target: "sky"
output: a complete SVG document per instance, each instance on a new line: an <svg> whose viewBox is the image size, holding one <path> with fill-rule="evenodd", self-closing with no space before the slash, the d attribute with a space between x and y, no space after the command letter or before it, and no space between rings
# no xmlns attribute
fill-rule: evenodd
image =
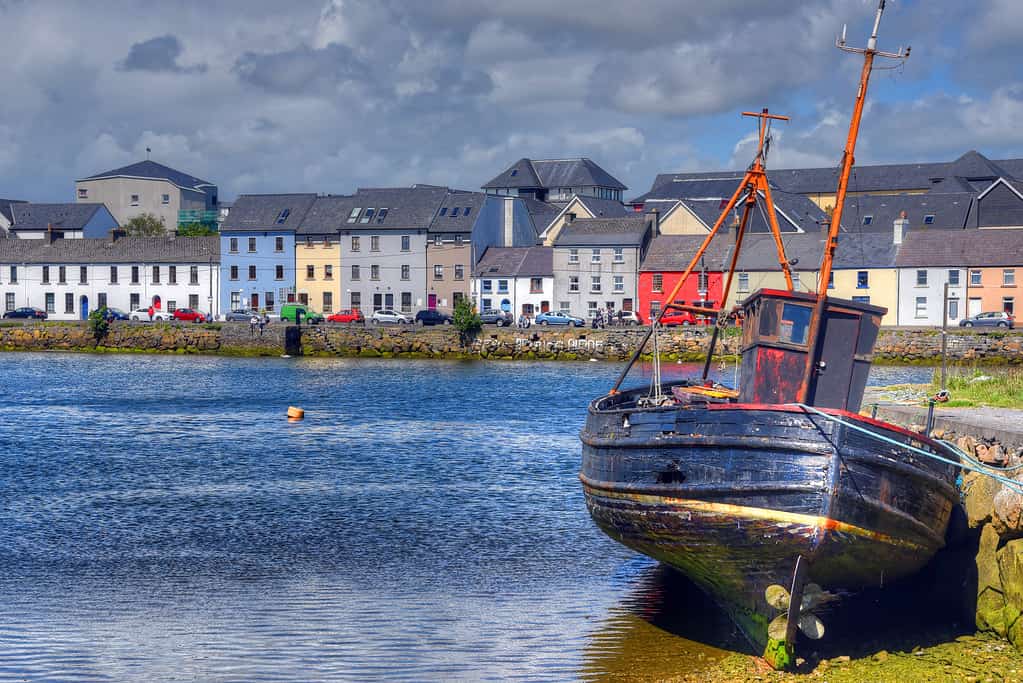
<svg viewBox="0 0 1023 683"><path fill-rule="evenodd" d="M351 193L358 187L434 184L475 190L519 158L590 157L627 185L626 198L646 192L658 172L741 169L750 161L753 126L739 112L766 108L793 118L775 126L769 167L837 166L862 60L834 49L834 38L847 23L849 45L865 45L877 0L744 1L740 0L519 0L493 3L476 0L263 0L193 2L0 0L0 197L45 201L73 201L74 180L144 159L149 147L152 159L218 184L222 199L253 192ZM911 58L898 68L874 71L857 154L859 164L951 160L973 148L994 159L1023 156L1023 1L1019 0L889 0L878 43L886 51L912 44Z"/></svg>

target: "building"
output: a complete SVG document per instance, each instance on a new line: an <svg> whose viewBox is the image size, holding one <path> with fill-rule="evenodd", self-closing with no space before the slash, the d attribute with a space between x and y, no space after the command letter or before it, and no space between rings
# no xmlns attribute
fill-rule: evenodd
<svg viewBox="0 0 1023 683"><path fill-rule="evenodd" d="M427 307L450 313L461 299L468 299L471 295L471 276L474 260L478 255L473 253L472 238L474 228L479 221L500 220L504 217L482 210L488 200L503 204L503 200L488 197L481 193L449 190L429 227L426 253L427 279Z"/></svg>
<svg viewBox="0 0 1023 683"><path fill-rule="evenodd" d="M322 196L317 197L296 230L295 255L296 283L296 301L308 306L314 311L328 315L342 308L341 283L341 251L339 231L350 211L349 198L341 196Z"/></svg>
<svg viewBox="0 0 1023 683"><path fill-rule="evenodd" d="M176 230L179 224L200 222L215 226L219 217L218 187L214 184L150 160L147 160L94 175L76 181L76 202L103 203L107 206L119 224L124 225L133 218L146 213L153 214L162 220L168 231Z"/></svg>
<svg viewBox="0 0 1023 683"><path fill-rule="evenodd" d="M249 308L274 313L281 304L296 300L295 260L295 232L318 197L314 193L299 194L239 195L221 229L221 283L220 308L225 311Z"/></svg>
<svg viewBox="0 0 1023 683"><path fill-rule="evenodd" d="M676 286L705 239L705 235L667 235L661 234L653 239L642 261L638 278L638 312L644 322L648 322L657 316L664 306L667 297ZM713 308L721 307L724 274L728 268L733 245L726 235L721 235L712 241L696 268L687 279L673 300L675 303L697 305Z"/></svg>
<svg viewBox="0 0 1023 683"><path fill-rule="evenodd" d="M532 160L523 157L493 179L481 187L488 194L517 196L543 201L570 201L575 195L620 201L627 187L590 159L585 158Z"/></svg>
<svg viewBox="0 0 1023 683"><path fill-rule="evenodd" d="M25 305L44 309L53 320L85 320L91 310L105 306L129 311L152 305L155 309L172 311L180 307L188 307L217 315L221 313L218 306L220 246L218 238L125 237L115 229L108 238L63 239L52 236L34 240L0 240L0 284L5 312Z"/></svg>
<svg viewBox="0 0 1023 683"><path fill-rule="evenodd" d="M532 318L538 313L551 311L554 301L553 248L538 246L526 247L494 247L488 249L474 271L474 288L479 294L475 303L479 311L497 309Z"/></svg>
<svg viewBox="0 0 1023 683"><path fill-rule="evenodd" d="M55 236L69 239L86 238L102 238L119 225L115 218L103 203L13 203L8 205L10 221L7 231L8 236L20 239L42 239L52 232Z"/></svg>
<svg viewBox="0 0 1023 683"><path fill-rule="evenodd" d="M627 207L619 201L586 196L575 195L547 225L538 232L545 246L552 246L560 231L570 216L572 220L579 218L617 218L627 216L636 212L632 207Z"/></svg>
<svg viewBox="0 0 1023 683"><path fill-rule="evenodd" d="M23 200L6 199L0 198L0 237L7 236L6 232L13 222L13 216L11 208L11 204L27 203Z"/></svg>
<svg viewBox="0 0 1023 683"><path fill-rule="evenodd" d="M576 315L592 317L598 309L621 310L635 310L638 294L638 269L651 240L657 233L656 215L635 214L629 216L614 218L593 218L571 219L562 227L554 244L553 261L556 310L570 312Z"/></svg>

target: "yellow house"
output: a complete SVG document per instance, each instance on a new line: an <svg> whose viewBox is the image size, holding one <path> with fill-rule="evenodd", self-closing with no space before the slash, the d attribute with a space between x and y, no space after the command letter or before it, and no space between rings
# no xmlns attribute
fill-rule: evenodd
<svg viewBox="0 0 1023 683"><path fill-rule="evenodd" d="M571 222L577 218L608 218L628 216L637 213L630 207L626 206L619 201L586 196L575 195L555 218L546 227L536 226L545 246L551 247L565 224Z"/></svg>
<svg viewBox="0 0 1023 683"><path fill-rule="evenodd" d="M298 302L307 305L314 311L328 315L336 311L341 306L340 283L341 252L339 234L301 234L300 228L300 234L296 235L295 257L296 265L296 290Z"/></svg>

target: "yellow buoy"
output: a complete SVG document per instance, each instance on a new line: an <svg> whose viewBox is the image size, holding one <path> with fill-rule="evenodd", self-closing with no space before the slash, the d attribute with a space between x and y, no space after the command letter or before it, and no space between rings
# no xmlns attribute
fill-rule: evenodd
<svg viewBox="0 0 1023 683"><path fill-rule="evenodd" d="M300 408L292 406L289 406L287 410L287 417L295 419L300 420L304 418L304 410Z"/></svg>

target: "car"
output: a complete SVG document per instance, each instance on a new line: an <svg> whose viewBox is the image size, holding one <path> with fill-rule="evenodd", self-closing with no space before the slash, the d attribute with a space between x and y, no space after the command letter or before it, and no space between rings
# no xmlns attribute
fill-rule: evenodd
<svg viewBox="0 0 1023 683"><path fill-rule="evenodd" d="M558 312L544 312L537 315L534 322L539 325L543 326L552 325L571 325L577 327L584 327L585 321L581 318L574 316L567 312L560 311Z"/></svg>
<svg viewBox="0 0 1023 683"><path fill-rule="evenodd" d="M252 309L234 309L224 315L224 320L230 322L250 322L253 316L259 317L259 313Z"/></svg>
<svg viewBox="0 0 1023 683"><path fill-rule="evenodd" d="M629 310L624 310L616 313L614 317L616 324L634 326L642 325L644 323L637 312Z"/></svg>
<svg viewBox="0 0 1023 683"><path fill-rule="evenodd" d="M959 326L968 328L971 327L990 326L1008 329L1014 328L1014 315L1004 312L983 312L964 319L960 321Z"/></svg>
<svg viewBox="0 0 1023 683"><path fill-rule="evenodd" d="M326 320L323 315L311 310L304 304L289 303L281 306L280 318L281 322L304 322L308 324L315 325L322 323Z"/></svg>
<svg viewBox="0 0 1023 683"><path fill-rule="evenodd" d="M685 326L694 325L698 322L692 312L669 309L664 314L659 323L664 327Z"/></svg>
<svg viewBox="0 0 1023 683"><path fill-rule="evenodd" d="M13 319L17 318L30 319L47 319L47 313L39 308L31 307L22 307L3 313L3 319Z"/></svg>
<svg viewBox="0 0 1023 683"><path fill-rule="evenodd" d="M438 311L434 309L424 309L416 313L415 320L416 324L425 326L434 325L449 325L453 323L452 316Z"/></svg>
<svg viewBox="0 0 1023 683"><path fill-rule="evenodd" d="M204 314L189 308L176 308L172 315L174 320L184 321L196 323L200 323L205 322L205 318Z"/></svg>
<svg viewBox="0 0 1023 683"><path fill-rule="evenodd" d="M495 324L499 327L512 325L514 321L511 313L509 312L497 309L487 309L480 313L481 322L485 324Z"/></svg>
<svg viewBox="0 0 1023 683"><path fill-rule="evenodd" d="M410 316L390 309L380 309L373 312L370 321L374 324L392 323L399 324L410 324L414 321Z"/></svg>
<svg viewBox="0 0 1023 683"><path fill-rule="evenodd" d="M126 320L130 319L128 314L122 310L117 308L107 307L102 309L104 317L107 321Z"/></svg>
<svg viewBox="0 0 1023 683"><path fill-rule="evenodd" d="M139 308L134 310L129 314L131 320L138 321L157 321L172 320L172 314L164 310L154 309L151 317L149 308Z"/></svg>
<svg viewBox="0 0 1023 683"><path fill-rule="evenodd" d="M332 323L364 323L365 319L364 314L359 309L343 309L345 310L340 310L326 317L326 321Z"/></svg>

